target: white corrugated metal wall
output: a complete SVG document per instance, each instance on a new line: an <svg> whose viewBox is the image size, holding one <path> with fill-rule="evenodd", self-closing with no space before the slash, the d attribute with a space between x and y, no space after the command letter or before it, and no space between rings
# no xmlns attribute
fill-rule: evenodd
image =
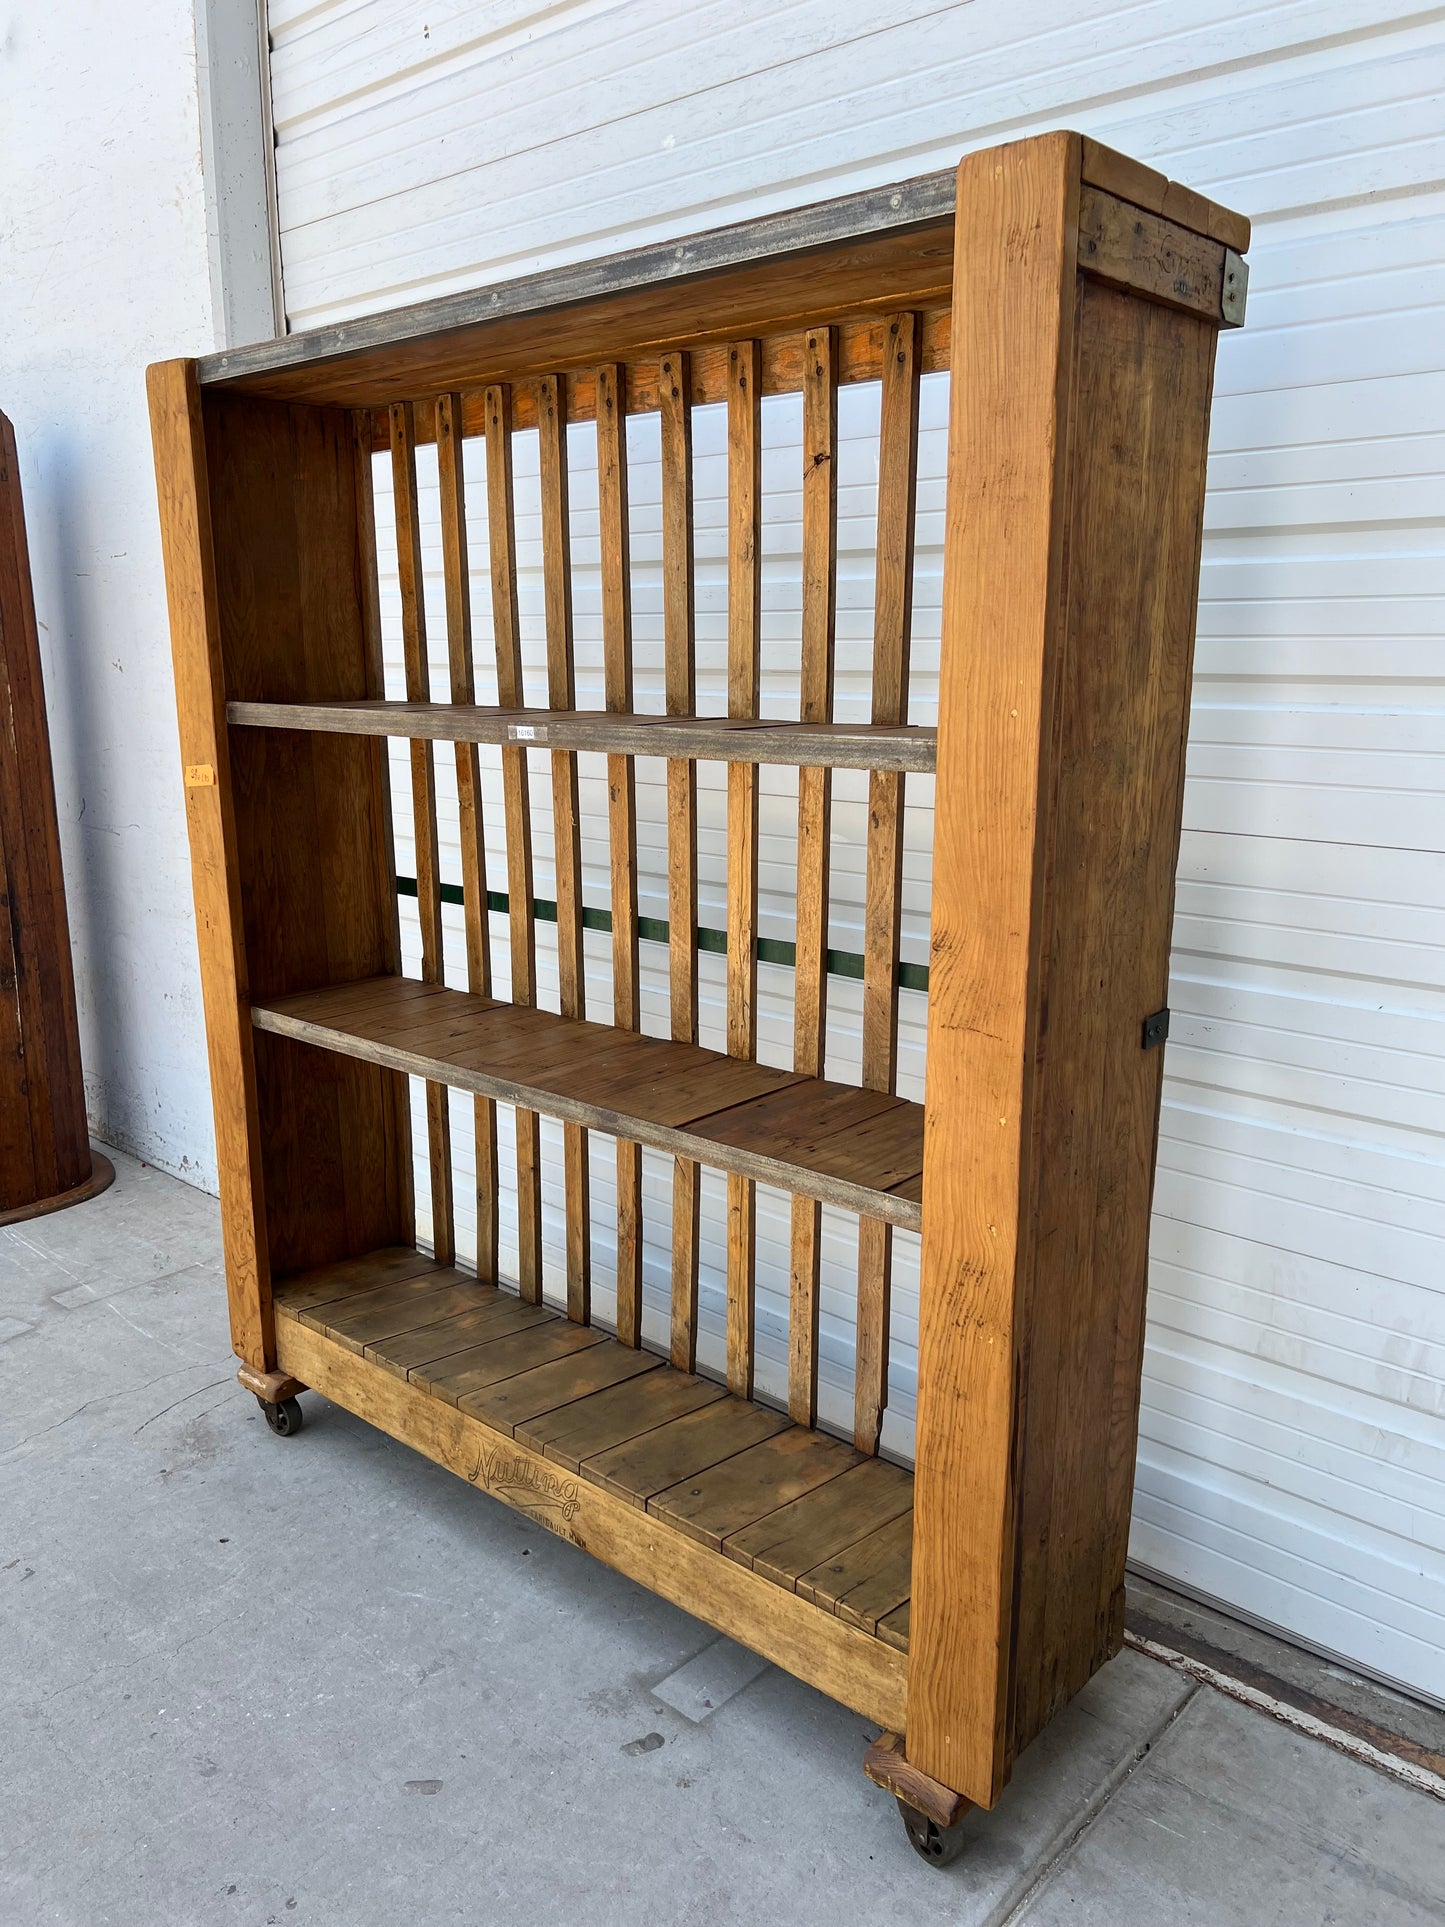
<svg viewBox="0 0 1445 1927"><path fill-rule="evenodd" d="M1441 1155L1445 845L1442 652L1445 389L1438 352L1445 287L1445 13L1345 0L1165 0L1127 6L1096 0L857 1L500 0L499 5L270 0L281 247L289 325L299 329L951 164L964 149L1058 124L1081 127L1255 217L1249 326L1221 342L1175 958L1133 1552L1138 1562L1414 1688L1445 1699L1445 1162ZM869 392L845 410L843 699L858 702L871 601ZM769 412L768 640L783 662L792 621L786 515L798 426L781 400ZM643 421L633 428L640 706L656 696L655 495ZM936 648L940 394L924 396L931 485L921 531L915 720L926 720ZM715 666L721 613L717 432L699 419L700 639ZM915 1256L902 1250L890 1445L907 1450ZM837 1399L849 1370L849 1238L834 1235L826 1370ZM904 956L925 955L927 794L917 793ZM765 969L764 1053L785 1058L790 1041L785 990ZM856 949L857 879L844 873L834 903L834 944ZM585 556L589 439L573 436L579 551ZM905 1078L918 1076L918 1011L905 993ZM763 1224L764 1282L776 1282L779 1212ZM595 612L582 594L578 649L595 665ZM648 1205L667 1234L665 1172L648 1172ZM790 805L782 782L770 816L785 863ZM655 964L644 1007L649 1029L666 1023ZM774 894L766 934L790 935L787 898ZM649 1254L649 1288L663 1289L666 1243ZM589 885L602 892L601 843L590 851ZM832 1062L847 1070L846 1020Z"/></svg>

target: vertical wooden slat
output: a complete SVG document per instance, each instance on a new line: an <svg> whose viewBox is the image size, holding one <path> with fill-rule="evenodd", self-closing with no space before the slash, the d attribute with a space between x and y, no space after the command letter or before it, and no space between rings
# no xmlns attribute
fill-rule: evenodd
<svg viewBox="0 0 1445 1927"><path fill-rule="evenodd" d="M609 365L597 369L596 391L605 701L608 712L630 712L633 702L630 577L624 376L621 366ZM638 1030L640 1023L634 764L630 756L608 756L608 774L613 944L614 1022L621 1029ZM641 1201L641 1146L620 1138L616 1144L617 1194L617 1335L623 1343L637 1347L641 1336L642 1236Z"/></svg>
<svg viewBox="0 0 1445 1927"><path fill-rule="evenodd" d="M437 398L436 429L451 701L462 705L475 702L469 567L467 543L461 395L452 392ZM486 868L478 746L459 742L455 746L456 774L469 991L490 997L492 989ZM490 1280L498 1278L499 1204L495 1101L478 1096L474 1101L475 1190L478 1276Z"/></svg>
<svg viewBox="0 0 1445 1927"><path fill-rule="evenodd" d="M906 721L913 576L920 359L917 315L901 314L886 321L881 403L872 708L873 723L895 725ZM892 1090L897 1068L898 969L904 817L904 779L901 771L870 772L866 869L862 1073L864 1088ZM860 1451L876 1453L887 1392L893 1228L877 1219L862 1218L859 1227L859 1269L855 1399L855 1444Z"/></svg>
<svg viewBox="0 0 1445 1927"><path fill-rule="evenodd" d="M484 398L491 590L499 703L504 707L522 707L523 693L516 567L510 386L499 384L486 387ZM527 752L511 743L501 749L507 852L512 1001L522 1006L536 1003L534 904ZM525 1302L542 1301L540 1125L537 1113L517 1110L516 1117L519 1265L519 1290Z"/></svg>
<svg viewBox="0 0 1445 1927"><path fill-rule="evenodd" d="M536 383L549 702L555 708L575 708L575 681L564 378L548 376ZM551 758L557 910L560 1012L566 1017L585 1018L585 968L582 910L581 852L576 755L566 751L554 751ZM590 1197L588 1137L585 1127L567 1122L563 1127L568 1318L584 1323L590 1322Z"/></svg>
<svg viewBox="0 0 1445 1927"><path fill-rule="evenodd" d="M803 340L802 640L800 720L824 723L832 719L836 601L836 456L837 382L835 330L822 327L809 330ZM805 1076L822 1077L825 1065L831 770L806 766L799 769L794 1070ZM792 1198L789 1334L789 1411L794 1421L811 1426L816 1422L821 1204L800 1194Z"/></svg>
<svg viewBox="0 0 1445 1927"><path fill-rule="evenodd" d="M728 453L728 715L742 719L758 715L760 685L761 513L761 355L758 341L730 344L727 381ZM730 1055L752 1059L756 1046L758 834L758 770L755 764L728 764L727 1048ZM752 1396L755 1352L755 1184L731 1173L727 1180L727 1384L739 1396Z"/></svg>
<svg viewBox="0 0 1445 1927"><path fill-rule="evenodd" d="M430 693L424 610L419 509L416 479L414 414L411 403L394 403L389 417L407 701L428 701ZM423 980L436 983L443 982L443 947L435 788L431 743L414 740L409 744L412 788ZM446 1085L430 1082L425 1085L434 1251L439 1262L452 1263L455 1253L448 1095Z"/></svg>
<svg viewBox="0 0 1445 1927"><path fill-rule="evenodd" d="M665 700L668 715L690 716L696 707L691 377L688 355L678 351L662 357L659 368L662 490L662 540ZM670 759L667 772L671 1034L676 1041L696 1043L698 1025L696 771L692 759ZM696 1364L700 1203L699 1167L693 1159L674 1159L672 1218L671 1363L689 1372Z"/></svg>
<svg viewBox="0 0 1445 1927"><path fill-rule="evenodd" d="M373 424L371 411L360 409L351 414L357 548L356 563L362 628L366 658L366 686L368 697L385 698L384 644L381 619L373 473ZM375 846L378 899L383 911L385 966L390 973L401 974L402 960L388 740L379 738L371 742L371 782L380 827ZM397 1163L401 1186L401 1212L409 1237L414 1239L414 1176L412 1160L409 1098L405 1078L396 1078L390 1125L399 1149Z"/></svg>

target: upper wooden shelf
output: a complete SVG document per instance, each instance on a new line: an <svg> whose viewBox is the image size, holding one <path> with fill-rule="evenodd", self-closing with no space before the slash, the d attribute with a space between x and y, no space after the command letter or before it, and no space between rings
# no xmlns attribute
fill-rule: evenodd
<svg viewBox="0 0 1445 1927"><path fill-rule="evenodd" d="M936 729L926 727L828 723L820 724L729 718L508 708L448 703L361 700L324 704L230 702L227 719L238 726L344 734L511 745L760 764L930 772L936 767Z"/></svg>
<svg viewBox="0 0 1445 1927"><path fill-rule="evenodd" d="M256 1028L575 1123L830 1203L914 1231L920 1230L924 1107L891 1094L810 1078L711 1051L399 977L379 977L253 1005Z"/></svg>

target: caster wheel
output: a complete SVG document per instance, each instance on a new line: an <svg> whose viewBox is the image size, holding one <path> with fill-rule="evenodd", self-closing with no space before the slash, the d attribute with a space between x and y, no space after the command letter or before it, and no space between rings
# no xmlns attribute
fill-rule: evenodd
<svg viewBox="0 0 1445 1927"><path fill-rule="evenodd" d="M946 1829L899 1798L898 1804L910 1845L921 1858L935 1867L945 1867L957 1860L965 1848L964 1816Z"/></svg>
<svg viewBox="0 0 1445 1927"><path fill-rule="evenodd" d="M286 1437L295 1436L303 1427L303 1412L298 1399L293 1397L274 1403L258 1397L258 1403L269 1427L277 1436Z"/></svg>

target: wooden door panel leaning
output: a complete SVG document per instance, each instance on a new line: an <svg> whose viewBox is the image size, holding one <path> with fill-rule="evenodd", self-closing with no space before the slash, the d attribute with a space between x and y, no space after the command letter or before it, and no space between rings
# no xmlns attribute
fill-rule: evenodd
<svg viewBox="0 0 1445 1927"><path fill-rule="evenodd" d="M11 422L0 414L0 1225L15 1223L93 1198L114 1180L113 1166L89 1143L50 746L16 442Z"/></svg>
<svg viewBox="0 0 1445 1927"><path fill-rule="evenodd" d="M184 762L208 775L188 792L235 1348L277 1431L295 1431L311 1386L868 1716L885 1729L865 1768L901 1804L913 1846L936 1865L959 1852L967 1807L994 1805L1027 1742L1119 1647L1134 1454L1163 1027L1216 335L1243 320L1247 221L1086 138L1059 132L981 153L928 178L287 340L149 371ZM834 720L837 391L881 384L872 722ZM410 674L405 702L382 689L372 488L394 458L410 655L421 647L415 449L439 444L452 701ZM793 722L759 692L765 398L793 392L803 413L803 649ZM867 774L862 1087L829 1081L831 770ZM728 714L696 714L691 410L727 413ZM938 724L909 718L920 381L951 382ZM659 414L667 714L634 712L626 415ZM578 709L566 495L568 424L596 421L603 532L605 701ZM821 1206L858 1217L858 1357L844 1439L818 1431ZM518 654L513 438L537 434L542 478L548 708ZM922 1237L916 1465L885 1460L893 1240ZM793 1193L789 1353L765 1400L755 1299L755 1184ZM797 942L781 947L760 928L760 767L798 770ZM464 787L465 980L445 978L430 759L452 741ZM727 1349L698 1372L698 1171L727 1174ZM728 765L726 929L699 929L696 761ZM935 781L929 970L902 959L908 810L918 771ZM576 753L606 756L611 902L581 903ZM638 755L667 762L662 935L639 914ZM642 1147L674 1158L670 1291L645 1303ZM420 876L398 881L381 738L412 745ZM543 1278L539 1118L565 1132L566 1267ZM465 1092L475 1104L477 1247L454 1259L451 1119ZM603 1280L584 1236L596 1135L614 1140L619 1265ZM757 957L795 970L795 1044L759 1062ZM477 744L501 746L506 864L487 891ZM898 1089L898 998L928 992L925 1103ZM530 752L550 758L557 905L536 889ZM470 572L461 446L484 443L490 584ZM726 949L726 1055L699 1047L698 949ZM580 933L612 931L612 1025L585 1021ZM638 939L668 946L668 1035L641 1021ZM475 701L470 596L491 593L498 703ZM539 991L531 930L558 918L563 982L556 1008ZM397 888L414 893L426 946L421 982L401 971ZM516 1184L517 1276L497 1276L500 1188ZM407 1080L426 1090L427 1145L414 1165ZM497 1161L493 1116L516 1113L516 1174ZM428 1188L429 1253L418 1249L412 1171ZM603 1285L616 1335L592 1318Z"/></svg>

